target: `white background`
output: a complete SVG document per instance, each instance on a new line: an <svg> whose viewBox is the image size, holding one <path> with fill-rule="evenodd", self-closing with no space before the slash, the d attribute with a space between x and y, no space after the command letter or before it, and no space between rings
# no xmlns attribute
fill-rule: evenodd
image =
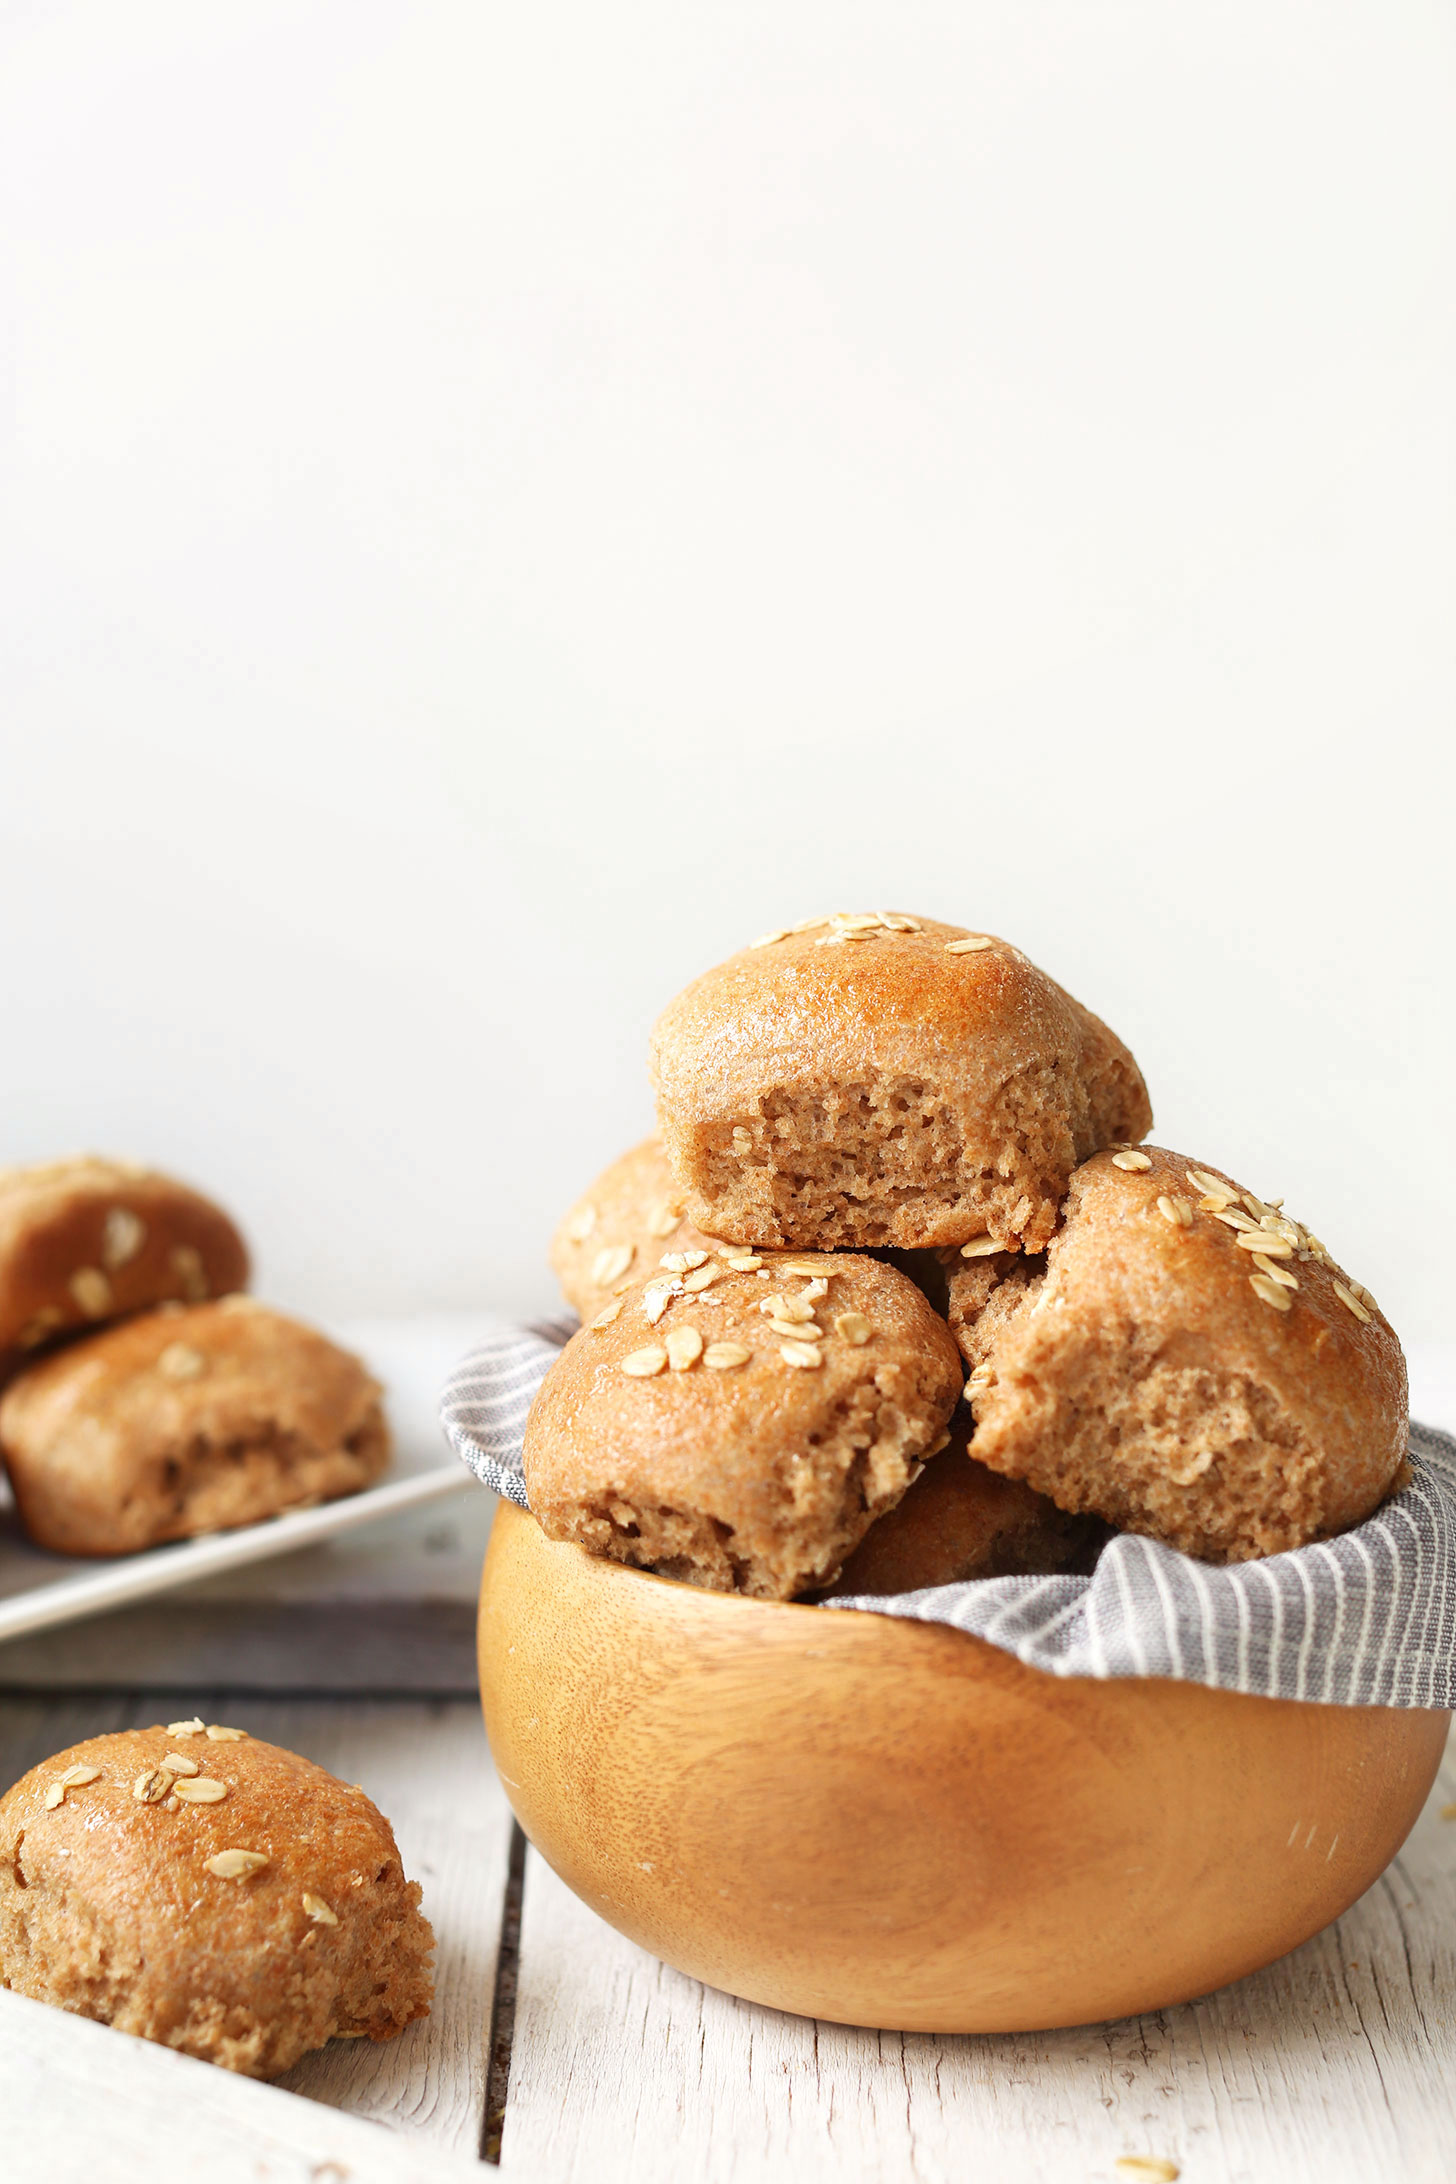
<svg viewBox="0 0 1456 2184"><path fill-rule="evenodd" d="M3 766L0 1160L111 1146L175 1165L241 1212L273 1298L327 1315L550 1301L541 1252L560 1207L650 1120L643 1056L651 1017L685 979L765 927L833 907L904 906L1007 933L1118 1028L1149 1075L1161 1138L1280 1193L1374 1289L1420 1355L1453 1341L1452 604L1456 554L1453 16L1419 0L921 0L571 4L36 3L0 8L8 426L0 485Z"/></svg>

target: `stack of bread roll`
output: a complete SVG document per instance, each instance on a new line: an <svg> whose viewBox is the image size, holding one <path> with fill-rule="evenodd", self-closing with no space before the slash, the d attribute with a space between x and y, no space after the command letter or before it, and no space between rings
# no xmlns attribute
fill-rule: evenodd
<svg viewBox="0 0 1456 2184"><path fill-rule="evenodd" d="M1372 1298L1302 1223L1207 1160L1143 1144L1153 1118L1143 1077L1123 1041L1006 940L889 910L833 914L769 933L686 988L657 1022L651 1052L660 1134L617 1160L562 1220L551 1263L583 1323L543 1382L528 1422L523 1460L529 1504L549 1537L701 1586L770 1598L900 1592L982 1576L1085 1568L1112 1526L1218 1564L1290 1550L1360 1522L1404 1479L1408 1411L1402 1350Z"/></svg>
<svg viewBox="0 0 1456 2184"><path fill-rule="evenodd" d="M379 1389L361 1362L314 1331L244 1295L250 1260L239 1229L223 1209L181 1182L135 1164L90 1155L0 1173L0 1449L23 1524L38 1545L70 1555L112 1555L243 1524L359 1490L379 1476L390 1454Z"/></svg>

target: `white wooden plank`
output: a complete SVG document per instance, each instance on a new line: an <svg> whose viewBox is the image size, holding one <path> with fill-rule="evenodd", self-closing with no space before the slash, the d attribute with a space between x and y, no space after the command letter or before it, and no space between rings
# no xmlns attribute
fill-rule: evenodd
<svg viewBox="0 0 1456 2184"><path fill-rule="evenodd" d="M807 2022L737 2002L671 1972L607 1929L532 1855L527 1869L512 2076L502 2152L505 2176L549 2175L553 2184L647 2184L690 2176L699 2184L832 2176L846 2184L950 2184L983 2177L1001 2184L1071 2184L1115 2176L1120 2155L1162 2155L1209 2184L1352 2183L1383 2175L1447 2177L1456 2134L1456 1825L1439 1815L1456 1797L1451 1757L1403 1856L1339 1924L1278 1965L1205 2001L1133 2021L1047 2034L946 2039L876 2033Z"/></svg>
<svg viewBox="0 0 1456 2184"><path fill-rule="evenodd" d="M180 2168L213 2184L434 2184L479 2183L480 2167L360 2120L0 1990L0 2116L3 2120L5 2176L32 2184L150 2184Z"/></svg>
<svg viewBox="0 0 1456 2184"><path fill-rule="evenodd" d="M30 1768L83 1737L110 1732L140 1721L148 1722L175 1718L163 1711L165 1695L149 1701L152 1711L141 1711L122 1694L38 1698L0 1693L0 1793L7 1789Z"/></svg>
<svg viewBox="0 0 1456 2184"><path fill-rule="evenodd" d="M366 1525L306 1548L188 1585L161 1598L0 1643L0 1689L47 1689L212 1691L231 1684L273 1692L475 1692L475 1607L495 1496L468 1479L462 1491L441 1502Z"/></svg>
<svg viewBox="0 0 1456 2184"><path fill-rule="evenodd" d="M408 1875L419 1880L437 1939L435 2003L430 2015L390 2043L340 2042L302 2060L282 2083L301 2093L426 2137L464 2157L478 2157L484 2116L487 2049L513 1819L488 1755L478 1704L454 1702L317 1708L273 1701L232 1713L240 1724L307 1753L347 1779L361 1780L393 1822Z"/></svg>
<svg viewBox="0 0 1456 2184"><path fill-rule="evenodd" d="M304 2059L279 2083L292 2095L368 2117L463 2160L477 2157L483 2120L487 2044L510 1839L511 1819L488 1757L478 1706L468 1701L333 1702L219 1696L212 1712L251 1733L305 1754L343 1778L363 1784L395 1826L406 1870L424 1889L424 1906L437 1935L437 1993L433 2012L391 2043L340 2042ZM85 1735L194 1710L195 1692L184 1703L162 1697L0 1701L0 1777L7 1784L33 1763Z"/></svg>

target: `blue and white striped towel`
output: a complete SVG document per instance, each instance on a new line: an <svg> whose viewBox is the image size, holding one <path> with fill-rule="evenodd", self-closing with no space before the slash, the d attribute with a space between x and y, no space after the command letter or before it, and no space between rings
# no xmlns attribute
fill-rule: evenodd
<svg viewBox="0 0 1456 2184"><path fill-rule="evenodd" d="M1413 1422L1410 1455L1415 1481L1362 1525L1327 1543L1224 1568L1201 1563L1145 1538L1119 1534L1103 1549L1092 1576L1008 1577L963 1582L891 1597L862 1596L832 1602L834 1610L867 1611L954 1625L1055 1676L1174 1678L1244 1693L1325 1703L1456 1708L1456 1440ZM489 1487L526 1508L520 1446L531 1399L575 1321L500 1329L468 1354L443 1392L441 1415L447 1436L468 1467Z"/></svg>

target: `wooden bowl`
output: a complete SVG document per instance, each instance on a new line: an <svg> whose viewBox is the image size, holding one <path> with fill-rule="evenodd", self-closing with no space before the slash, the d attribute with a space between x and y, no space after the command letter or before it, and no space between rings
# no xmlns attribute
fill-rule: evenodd
<svg viewBox="0 0 1456 2184"><path fill-rule="evenodd" d="M1032 2030L1118 2017L1184 2001L1261 1967L1332 1921L1377 1877L1410 1830L1435 1775L1450 1717L1446 1712L1326 1706L1237 1696L1172 1681L1057 1680L948 1627L705 1593L549 1543L532 1517L503 1503L486 1556L479 1631L482 1698L493 1755L523 1829L567 1884L610 1923L668 1963L716 1987L790 2012L880 2028L953 2032Z"/></svg>

